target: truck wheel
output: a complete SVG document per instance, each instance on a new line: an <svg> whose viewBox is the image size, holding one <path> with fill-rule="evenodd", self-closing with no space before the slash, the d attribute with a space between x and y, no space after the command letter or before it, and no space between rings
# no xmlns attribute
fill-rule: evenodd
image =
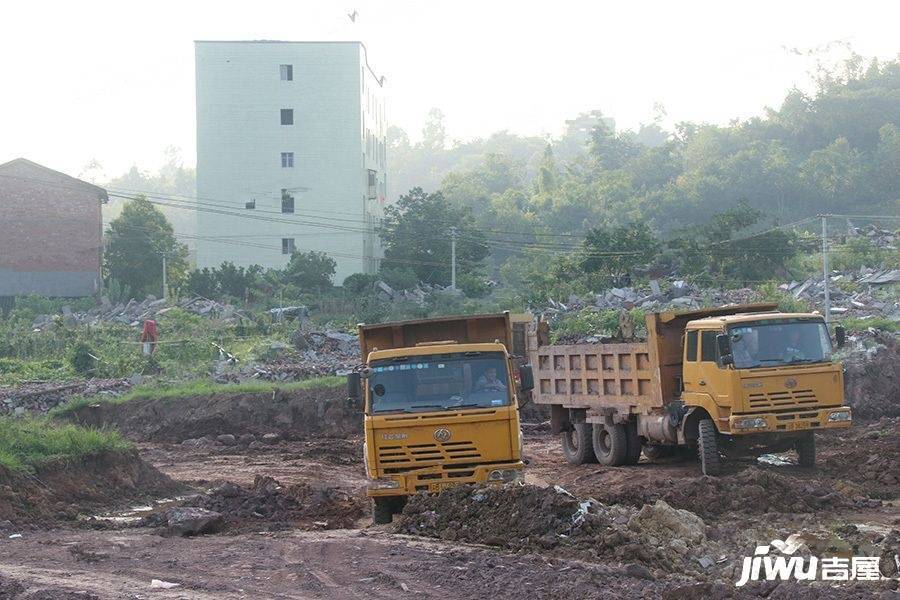
<svg viewBox="0 0 900 600"><path fill-rule="evenodd" d="M713 421L709 419L699 421L698 451L701 463L701 469L703 474L709 476L716 476L721 470L721 461L716 438L717 432Z"/></svg>
<svg viewBox="0 0 900 600"><path fill-rule="evenodd" d="M639 463L642 447L642 443L639 435L638 434L636 421L632 420L625 425L627 442L627 449L626 464L634 465Z"/></svg>
<svg viewBox="0 0 900 600"><path fill-rule="evenodd" d="M629 455L628 434L625 425L619 424L606 425L597 423L593 425L592 440L593 450L597 460L600 464L608 466L620 466L626 464Z"/></svg>
<svg viewBox="0 0 900 600"><path fill-rule="evenodd" d="M379 498L373 498L373 523L377 525L391 523L393 515L396 511L396 508L398 504L397 499L393 497L381 497Z"/></svg>
<svg viewBox="0 0 900 600"><path fill-rule="evenodd" d="M815 434L811 431L804 434L796 443L795 447L798 454L798 462L800 467L806 469L814 469L816 460Z"/></svg>
<svg viewBox="0 0 900 600"><path fill-rule="evenodd" d="M561 433L562 446L563 452L568 462L575 465L596 462L592 448L591 441L591 433L590 424L586 423L575 423L571 431L565 431Z"/></svg>

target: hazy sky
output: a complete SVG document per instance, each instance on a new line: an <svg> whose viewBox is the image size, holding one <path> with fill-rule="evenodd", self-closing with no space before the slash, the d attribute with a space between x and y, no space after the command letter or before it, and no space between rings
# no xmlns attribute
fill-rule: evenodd
<svg viewBox="0 0 900 600"><path fill-rule="evenodd" d="M42 2L37 0L4 4L0 34L0 163L20 155L75 175L92 159L99 160L108 176L116 176L134 164L146 169L157 169L167 145L179 146L187 164L194 164L194 39L363 40L368 47L373 68L386 76L389 122L405 128L415 140L430 107L443 109L450 138L467 139L504 129L525 134L559 134L565 119L596 107L616 118L619 127L633 127L652 118L654 102L665 105L669 123L690 120L721 123L762 113L764 106L778 106L788 87L806 84L812 60L788 52L784 47L814 48L835 40L848 41L859 54L892 59L900 49L897 32L900 5L897 1L655 2L440 0L417 1L201 1L191 0ZM360 13L354 25L345 14L355 9Z"/></svg>

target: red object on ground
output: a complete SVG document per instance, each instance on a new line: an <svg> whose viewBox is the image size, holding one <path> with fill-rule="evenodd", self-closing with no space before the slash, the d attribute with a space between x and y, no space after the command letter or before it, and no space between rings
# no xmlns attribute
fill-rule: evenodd
<svg viewBox="0 0 900 600"><path fill-rule="evenodd" d="M158 339L158 335L157 324L155 320L145 320L143 324L140 340L143 343L149 343L149 353L152 354L155 350Z"/></svg>

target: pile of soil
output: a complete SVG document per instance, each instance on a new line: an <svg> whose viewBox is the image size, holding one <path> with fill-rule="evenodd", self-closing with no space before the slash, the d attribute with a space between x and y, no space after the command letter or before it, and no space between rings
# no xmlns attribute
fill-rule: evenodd
<svg viewBox="0 0 900 600"><path fill-rule="evenodd" d="M51 526L132 502L174 494L183 490L183 486L175 482L141 459L135 451L107 452L85 456L77 460L60 461L41 466L34 475L0 469L0 520L5 520L17 525L26 525L34 527Z"/></svg>
<svg viewBox="0 0 900 600"><path fill-rule="evenodd" d="M751 467L736 474L713 478L696 477L648 484L634 483L598 491L597 496L603 502L629 504L638 506L661 499L675 507L691 510L703 517L711 517L731 512L744 514L785 513L808 513L828 509L857 506L866 507L873 503L865 498L855 498L815 480L810 480L777 473L770 470Z"/></svg>
<svg viewBox="0 0 900 600"><path fill-rule="evenodd" d="M227 434L238 436L245 434L260 436L274 432L287 439L301 439L314 435L328 435L343 436L360 432L362 428L362 416L359 410L348 407L343 386L318 389L286 392L279 390L263 393L248 393L154 399L137 399L118 404L100 403L81 407L68 415L68 419L87 426L117 428L127 437L134 440L178 443L185 440Z"/></svg>
<svg viewBox="0 0 900 600"><path fill-rule="evenodd" d="M85 591L73 590L56 586L33 586L12 578L0 575L0 599L7 600L101 600L99 596Z"/></svg>
<svg viewBox="0 0 900 600"><path fill-rule="evenodd" d="M866 351L857 352L844 359L845 373L845 394L847 402L853 409L855 418L872 419L883 417L900 417L900 343L895 335L883 332L874 332L876 345Z"/></svg>
<svg viewBox="0 0 900 600"><path fill-rule="evenodd" d="M522 552L551 551L553 555L594 560L602 558L637 564L633 570L646 572L689 573L704 578L713 574L715 569L700 567L697 556L715 552L706 544L705 525L698 516L685 510L677 510L662 502L636 510L630 507L604 505L591 498L582 502L561 488L516 486L460 486L448 489L436 496L416 495L410 499L395 527L402 533L499 546Z"/></svg>
<svg viewBox="0 0 900 600"><path fill-rule="evenodd" d="M854 424L851 428L819 437L819 469L842 481L837 486L849 493L864 494L874 498L889 499L900 497L900 471L896 468L897 452L900 447L900 418L883 418L877 421L864 424Z"/></svg>
<svg viewBox="0 0 900 600"><path fill-rule="evenodd" d="M223 482L200 495L181 501L178 506L202 508L222 515L225 529L231 531L256 530L262 527L272 530L290 528L336 529L353 527L358 519L365 515L368 506L364 497L333 487L318 487L303 483L284 486L271 477L257 476L252 486L248 488L229 482ZM164 523L165 513L161 512L147 517L140 522L140 526L158 527Z"/></svg>

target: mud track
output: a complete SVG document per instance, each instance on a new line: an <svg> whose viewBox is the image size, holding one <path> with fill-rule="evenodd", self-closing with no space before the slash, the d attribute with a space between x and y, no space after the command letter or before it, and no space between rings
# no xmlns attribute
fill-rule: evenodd
<svg viewBox="0 0 900 600"><path fill-rule="evenodd" d="M162 479L188 487L192 496L179 502L223 512L227 524L220 533L189 538L159 536L153 522L105 525L116 529L46 528L60 523L32 515L39 528L9 529L24 535L0 544L0 598L394 598L401 595L430 598L721 598L896 597L896 584L853 584L835 588L791 584L733 587L740 561L759 543L803 531L818 551L837 548L849 553L879 552L900 540L888 533L900 527L896 462L900 418L861 423L845 433L819 436L819 470L807 473L794 466L769 466L748 461L729 464L727 473L718 479L701 478L694 460L669 460L618 469L565 464L557 439L538 423L526 424L527 482L550 490L526 490L515 497L515 509L528 514L497 521L489 510L470 523L455 514L470 493L458 491L444 503L410 503L408 524L374 527L367 516L360 415L349 411L338 388L285 395L246 395L149 401L81 409L75 416L79 422L118 427L138 444L138 452ZM675 560L662 545L662 538L646 532L619 540L607 534L607 525L661 499L702 517L705 536ZM555 484L578 496L612 504L594 530L602 548L589 536L568 543L562 523L570 519L575 500L557 501L552 493ZM72 488L62 502L82 513L109 507L101 493L98 502L77 498ZM159 493L158 489L134 475L134 490ZM252 435L256 442L216 441L223 435ZM150 589L152 578L179 584L173 589ZM697 560L708 554L716 565L702 568ZM409 528L422 522L438 524L434 530ZM119 504L139 497L114 492ZM95 475L121 472L97 465Z"/></svg>

